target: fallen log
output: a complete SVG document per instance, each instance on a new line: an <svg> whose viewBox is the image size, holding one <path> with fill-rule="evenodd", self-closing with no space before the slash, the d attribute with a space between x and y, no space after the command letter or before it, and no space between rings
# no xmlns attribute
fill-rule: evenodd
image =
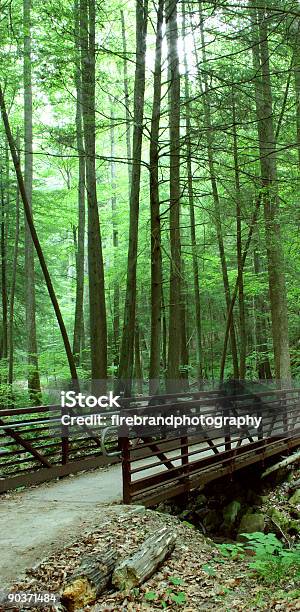
<svg viewBox="0 0 300 612"><path fill-rule="evenodd" d="M261 478L265 478L266 477L273 472L285 467L299 460L300 462L300 450L292 455L277 463L270 467L262 473Z"/></svg>
<svg viewBox="0 0 300 612"><path fill-rule="evenodd" d="M141 584L151 576L159 566L174 549L176 536L169 528L165 527L152 535L146 540L135 554L130 557L125 559L118 564L113 571L112 582L114 586L121 590L126 590Z"/></svg>
<svg viewBox="0 0 300 612"><path fill-rule="evenodd" d="M99 595L107 586L111 579L112 573L117 561L116 551L110 551L106 553L86 556L79 567L72 575L65 587L61 596L61 601L68 611L72 612L94 602Z"/></svg>

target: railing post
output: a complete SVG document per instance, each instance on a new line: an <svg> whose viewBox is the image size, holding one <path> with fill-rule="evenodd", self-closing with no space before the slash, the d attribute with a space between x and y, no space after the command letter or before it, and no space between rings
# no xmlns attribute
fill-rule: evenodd
<svg viewBox="0 0 300 612"><path fill-rule="evenodd" d="M230 451L231 449L231 430L230 426L227 422L224 426L224 433L225 451ZM222 413L223 419L230 416L231 405L231 401L226 399L222 408Z"/></svg>
<svg viewBox="0 0 300 612"><path fill-rule="evenodd" d="M131 503L131 474L130 451L130 442L127 430L125 433L123 429L122 436L120 440L120 444L122 453L122 469L123 491L123 501L126 505Z"/></svg>
<svg viewBox="0 0 300 612"><path fill-rule="evenodd" d="M258 440L262 440L263 438L263 424L264 412L262 403L261 398L256 398L255 401L257 408L256 410L257 418L261 418L261 420L260 424L258 428Z"/></svg>
<svg viewBox="0 0 300 612"><path fill-rule="evenodd" d="M287 437L289 427L288 424L288 413L287 408L288 396L285 392L284 394L282 394L281 404L282 406L283 416L282 421L283 419L283 432Z"/></svg>
<svg viewBox="0 0 300 612"><path fill-rule="evenodd" d="M62 465L64 465L68 463L69 451L69 429L68 425L65 425L61 424L61 447L62 461ZM61 407L61 416L62 418L65 414L69 414L65 407Z"/></svg>
<svg viewBox="0 0 300 612"><path fill-rule="evenodd" d="M187 435L181 437L181 462L183 474L185 474L185 478L183 478L183 482L186 486L186 490L188 490L189 486L189 461L188 452L189 448L188 437Z"/></svg>

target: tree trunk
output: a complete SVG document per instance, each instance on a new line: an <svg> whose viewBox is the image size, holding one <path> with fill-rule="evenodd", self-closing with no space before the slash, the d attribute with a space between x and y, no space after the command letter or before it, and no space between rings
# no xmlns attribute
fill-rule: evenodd
<svg viewBox="0 0 300 612"><path fill-rule="evenodd" d="M77 372L67 332L61 313L46 263L33 220L30 205L28 201L23 177L20 165L20 160L17 154L14 141L11 130L7 113L2 87L0 85L0 106L4 127L12 158L16 174L18 184L23 203L26 218L31 234L32 240L36 250L44 276L48 291L56 316L61 333L69 365L71 377L73 378L75 388L79 388Z"/></svg>
<svg viewBox="0 0 300 612"><path fill-rule="evenodd" d="M190 218L190 231L192 251L193 271L194 298L195 306L195 320L197 344L196 343L197 350L198 380L200 385L203 377L202 337L201 314L200 287L199 279L198 258L197 259L198 250L196 237L195 218L192 167L191 134L190 101L189 85L188 66L186 47L186 30L185 7L185 1L183 4L183 31L184 53L185 79L185 90L186 134L187 177L188 189L189 214Z"/></svg>
<svg viewBox="0 0 300 612"><path fill-rule="evenodd" d="M143 382L142 361L141 357L140 336L140 331L138 323L136 321L135 332L135 375L137 386L137 390L138 394L142 395L143 391Z"/></svg>
<svg viewBox="0 0 300 612"><path fill-rule="evenodd" d="M293 71L294 77L295 97L296 107L295 105L296 119L296 137L298 157L299 172L300 170L300 45L300 19L294 17L291 24L290 23L289 32L291 40L293 55Z"/></svg>
<svg viewBox="0 0 300 612"><path fill-rule="evenodd" d="M238 280L237 278L234 290L232 296L229 309L227 312L226 328L225 331L224 342L221 360L220 371L220 380L223 380L224 376L224 372L226 359L227 348L229 333L233 314L233 310L238 292ZM251 241L258 217L262 198L260 194L256 201L249 231L242 258L242 270L243 270L248 252Z"/></svg>
<svg viewBox="0 0 300 612"><path fill-rule="evenodd" d="M233 152L234 162L235 184L236 214L237 251L237 260L238 274L237 278L238 288L239 317L240 329L240 354L239 375L242 380L245 380L246 366L246 344L247 340L245 318L244 293L243 270L242 238L241 209L241 199L240 176L239 166L238 149L236 125L237 125L236 114L235 94L233 90L232 95L233 128Z"/></svg>
<svg viewBox="0 0 300 612"><path fill-rule="evenodd" d="M187 320L188 322L187 313L187 288L186 284L182 279L181 286L181 295L180 312L181 334L181 344L180 367L180 377L183 381L182 390L188 390L189 386L189 372L188 368L189 364L189 354L187 340ZM183 279L184 277L184 271L183 260L182 263Z"/></svg>
<svg viewBox="0 0 300 612"><path fill-rule="evenodd" d="M136 306L136 281L137 259L138 235L139 207L141 170L141 160L143 128L145 79L146 36L147 32L148 8L148 0L136 0L136 62L134 96L134 107L133 158L130 201L129 245L128 250L126 291L121 349L120 354L119 379L123 384L127 385L126 392L130 392L134 357L134 341Z"/></svg>
<svg viewBox="0 0 300 612"><path fill-rule="evenodd" d="M221 208L219 197L213 154L213 130L211 118L210 103L209 96L207 75L205 71L207 66L206 53L206 44L203 23L202 7L200 1L200 31L201 37L202 57L204 69L204 74L203 78L204 84L204 89L202 85L202 76L199 70L199 79L200 85L203 95L203 104L205 123L207 135L207 145L209 168L214 204L214 213L217 236L221 265L227 313L229 312L231 299L226 259L224 245L221 216L220 212ZM233 372L234 379L239 379L239 370L234 321L232 316L230 324L230 332Z"/></svg>
<svg viewBox="0 0 300 612"><path fill-rule="evenodd" d="M169 219L170 253L171 260L170 267L169 319L168 361L167 368L167 391L174 391L180 388L180 374L179 369L180 365L181 345L180 307L181 289L181 255L180 232L180 82L178 48L177 5L177 0L167 0L166 7L167 40L168 50L169 109L170 157L170 208Z"/></svg>
<svg viewBox="0 0 300 612"><path fill-rule="evenodd" d="M163 371L166 372L167 364L167 323L166 310L164 297L163 284L162 286L162 290L161 294L162 302L161 306L162 310L162 363Z"/></svg>
<svg viewBox="0 0 300 612"><path fill-rule="evenodd" d="M1 170L1 184L0 188L1 190L1 281L2 303L2 358L6 360L8 355L8 310L7 287L7 271L6 248L6 205L4 191L3 176ZM8 184L5 188L8 189Z"/></svg>
<svg viewBox="0 0 300 612"><path fill-rule="evenodd" d="M25 278L26 300L26 325L27 341L28 363L28 389L31 400L35 403L39 405L41 391L38 364L36 328L35 274L34 267L34 249L30 230L25 217ZM23 7L24 47L24 60L23 67L24 89L24 177L25 189L30 210L32 211L33 156L32 151L33 144L32 127L32 89L31 66L31 0L24 0Z"/></svg>
<svg viewBox="0 0 300 612"><path fill-rule="evenodd" d="M282 385L289 384L291 378L288 327L288 318L287 301L284 268L284 261L279 217L280 213L279 206L276 149L276 142L273 121L273 108L268 45L268 30L264 10L256 11L254 0L250 0L250 5L254 7L251 12L253 33L253 62L256 75L255 82L256 107L262 184L264 209L266 246L268 263L269 289L272 323L272 329L275 369L275 377Z"/></svg>
<svg viewBox="0 0 300 612"><path fill-rule="evenodd" d="M88 216L88 256L90 327L91 359L91 371L93 380L105 380L107 376L107 332L103 258L97 197L95 157L96 153L95 142L96 135L95 122L95 0L80 0L80 23L82 88L82 107L85 149L87 202Z"/></svg>
<svg viewBox="0 0 300 612"><path fill-rule="evenodd" d="M149 393L154 394L159 391L160 359L162 283L161 229L160 224L159 174L159 133L161 106L161 69L163 12L164 0L159 0L157 15L157 24L153 99L150 140L150 205L151 227L151 326L150 349L149 384Z"/></svg>
<svg viewBox="0 0 300 612"><path fill-rule="evenodd" d="M124 560L119 564L115 568L112 579L113 585L117 588L124 590L130 589L141 584L151 576L158 567L174 549L176 537L172 531L165 527L148 538L134 555Z"/></svg>
<svg viewBox="0 0 300 612"><path fill-rule="evenodd" d="M114 270L118 271L118 265L117 261L119 241L117 215L116 177L116 165L114 160L115 156L115 138L114 115L113 102L111 99L111 113L110 132L111 154L111 161L110 165L111 177L111 187L112 191L111 202L112 224L113 259L114 266ZM113 353L113 360L114 366L119 366L119 345L120 323L120 291L118 278L114 278L113 285L113 344L114 348Z"/></svg>
<svg viewBox="0 0 300 612"><path fill-rule="evenodd" d="M15 237L13 254L13 258L10 293L9 304L9 312L8 335L8 385L13 385L14 348L14 308L15 294L17 271L19 240L20 218L20 194L18 185L17 183L16 192L16 210L15 233ZM19 140L19 134L17 134L17 145L18 155L20 155L19 148L20 145Z"/></svg>
<svg viewBox="0 0 300 612"><path fill-rule="evenodd" d="M123 54L123 71L124 93L124 97L126 124L126 142L128 165L128 174L129 196L130 197L131 182L132 170L131 134L131 127L130 114L129 101L128 78L127 53L126 31L125 28L125 19L123 10L121 10L121 22L122 32Z"/></svg>
<svg viewBox="0 0 300 612"><path fill-rule="evenodd" d="M80 60L80 42L78 38L80 33L79 20L79 11L78 0L75 0L75 75L76 97L76 115L75 119L76 131L76 143L79 160L78 163L78 234L76 256L76 288L75 311L73 342L73 352L76 365L79 365L82 346L83 316L84 280L85 235L85 158L83 138L82 113L82 82Z"/></svg>
<svg viewBox="0 0 300 612"><path fill-rule="evenodd" d="M108 585L111 580L112 573L116 563L117 557L115 551L108 551L102 555L98 554L92 554L84 558L79 567L73 574L65 586L61 597L61 601L68 611L72 612L94 602L100 594Z"/></svg>
<svg viewBox="0 0 300 612"><path fill-rule="evenodd" d="M268 355L267 338L268 337L266 323L266 305L262 295L259 295L255 297L255 311L256 345L257 355L256 359L257 367L257 371L259 379L271 380L272 376L270 364ZM262 268L258 250L258 246L256 243L254 250L254 272L259 277L262 271ZM258 231L257 233L257 239L258 237Z"/></svg>

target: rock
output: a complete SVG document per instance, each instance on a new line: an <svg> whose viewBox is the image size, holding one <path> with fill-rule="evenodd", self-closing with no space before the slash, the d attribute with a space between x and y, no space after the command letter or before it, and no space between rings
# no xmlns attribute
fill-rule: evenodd
<svg viewBox="0 0 300 612"><path fill-rule="evenodd" d="M203 525L208 532L213 532L218 529L221 523L222 518L220 514L215 510L209 510L203 520Z"/></svg>
<svg viewBox="0 0 300 612"><path fill-rule="evenodd" d="M272 507L274 508L269 509L267 515L271 519L269 525L267 525L266 530L267 532L274 533L279 538L281 538L283 532L285 533L288 531L289 519L285 514L276 508Z"/></svg>
<svg viewBox="0 0 300 612"><path fill-rule="evenodd" d="M290 498L289 500L289 504L294 505L296 506L300 504L300 489L297 489Z"/></svg>
<svg viewBox="0 0 300 612"><path fill-rule="evenodd" d="M244 533L264 532L265 520L265 515L258 513L252 513L254 514L246 513L242 518L239 526L238 533L238 541L244 541L245 538L240 534Z"/></svg>
<svg viewBox="0 0 300 612"><path fill-rule="evenodd" d="M233 526L236 520L241 508L241 504L239 501L235 500L230 503L223 509L224 527L226 528Z"/></svg>
<svg viewBox="0 0 300 612"><path fill-rule="evenodd" d="M299 520L291 520L289 521L288 530L287 529L288 533L291 536L296 535L294 536L298 536L300 532L300 525Z"/></svg>
<svg viewBox="0 0 300 612"><path fill-rule="evenodd" d="M279 510L276 508L271 508L268 512L268 516L269 516L274 520L275 524L277 524L284 530L287 528L289 521L288 517Z"/></svg>
<svg viewBox="0 0 300 612"><path fill-rule="evenodd" d="M247 496L247 501L255 506L260 506L266 502L268 501L268 496L259 494L252 490L249 490Z"/></svg>

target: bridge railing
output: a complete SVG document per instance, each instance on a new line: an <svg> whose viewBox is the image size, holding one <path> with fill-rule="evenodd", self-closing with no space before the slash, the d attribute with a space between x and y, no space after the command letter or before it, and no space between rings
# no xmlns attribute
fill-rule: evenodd
<svg viewBox="0 0 300 612"><path fill-rule="evenodd" d="M122 447L123 497L125 503L142 502L149 505L188 491L198 486L253 463L266 461L269 457L290 449L300 444L300 393L298 389L270 390L252 394L237 394L233 396L208 394L189 398L187 402L178 401L170 396L169 403L156 404L155 409L160 413L167 411L177 414L186 413L187 406L190 414L233 416L241 416L247 414L261 418L261 425L256 429L243 427L238 431L236 427L229 426L219 429L213 426L204 428L189 428L180 431L180 435L175 435L169 431L166 435L143 437L133 446L130 440L129 429L127 436L123 434L120 441ZM128 413L136 411L137 403L127 409ZM143 415L154 408L148 407L143 410Z"/></svg>
<svg viewBox="0 0 300 612"><path fill-rule="evenodd" d="M92 432L88 429L79 428L77 433L61 435L59 424L63 412L59 405L21 408L8 408L0 410L0 492L10 489L97 467L118 461L117 449L122 450L123 462L124 500L129 501L142 497L146 492L173 482L189 488L201 461L207 462L211 472L213 463L222 463L244 452L244 446L263 441L264 445L269 438L273 442L285 438L291 444L299 425L299 389L277 390L272 389L254 394L226 395L217 390L171 394L153 397L147 396L123 399L121 414L146 414L155 410L155 414L183 414L222 415L237 413L241 415L253 410L258 417L264 411L263 425L253 438L245 428L237 433L230 425L222 431L207 427L201 430L181 429L178 434L168 428L160 431L141 432L139 428L131 428L126 432L121 428L110 440L110 452L115 456L107 456L101 444L102 426ZM56 429L51 431L54 421ZM230 453L223 457L223 452ZM201 469L207 465L202 463Z"/></svg>

